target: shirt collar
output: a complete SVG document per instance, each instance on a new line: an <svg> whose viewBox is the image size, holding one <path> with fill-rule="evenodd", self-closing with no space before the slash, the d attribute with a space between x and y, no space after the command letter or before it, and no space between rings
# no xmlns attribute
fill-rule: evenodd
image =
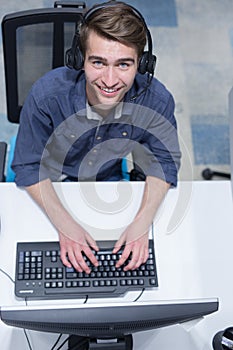
<svg viewBox="0 0 233 350"><path fill-rule="evenodd" d="M87 119L100 120L102 121L103 119L104 118L97 113L97 112L92 109L88 102L86 102L86 105ZM119 119L122 115L122 113L123 103L118 103L114 111L114 119Z"/></svg>

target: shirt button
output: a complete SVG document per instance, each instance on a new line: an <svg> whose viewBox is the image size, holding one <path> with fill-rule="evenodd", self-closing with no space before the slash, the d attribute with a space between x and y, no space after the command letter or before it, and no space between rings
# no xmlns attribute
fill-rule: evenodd
<svg viewBox="0 0 233 350"><path fill-rule="evenodd" d="M92 161L89 161L88 164L89 165L91 166L93 163Z"/></svg>
<svg viewBox="0 0 233 350"><path fill-rule="evenodd" d="M93 153L97 153L97 149L93 149Z"/></svg>
<svg viewBox="0 0 233 350"><path fill-rule="evenodd" d="M101 140L102 137L101 136L97 136L96 138L97 140Z"/></svg>
<svg viewBox="0 0 233 350"><path fill-rule="evenodd" d="M72 134L71 133L70 138L74 139L72 138L75 138L75 136L76 135Z"/></svg>
<svg viewBox="0 0 233 350"><path fill-rule="evenodd" d="M122 133L123 136L127 136L129 134L125 131L123 132Z"/></svg>

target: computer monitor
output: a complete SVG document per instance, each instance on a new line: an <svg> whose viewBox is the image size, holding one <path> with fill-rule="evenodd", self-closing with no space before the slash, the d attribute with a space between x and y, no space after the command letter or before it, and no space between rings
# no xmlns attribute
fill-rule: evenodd
<svg viewBox="0 0 233 350"><path fill-rule="evenodd" d="M77 349L112 349L110 350L132 349L132 335L133 333L181 323L199 318L212 313L218 310L218 298L207 299L160 301L112 302L93 304L69 305L67 304L52 306L54 305L34 306L21 306L1 307L0 313L2 321L8 325L32 330L56 333L69 334L73 336L76 341L87 345L77 346Z"/></svg>

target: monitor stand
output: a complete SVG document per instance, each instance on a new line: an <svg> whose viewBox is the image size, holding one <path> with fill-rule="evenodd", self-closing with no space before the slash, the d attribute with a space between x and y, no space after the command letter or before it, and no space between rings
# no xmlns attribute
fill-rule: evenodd
<svg viewBox="0 0 233 350"><path fill-rule="evenodd" d="M81 336L71 335L68 341L68 350L122 350L132 350L133 348L133 343L132 334L124 336L115 338L106 338L102 339L96 338L92 338Z"/></svg>

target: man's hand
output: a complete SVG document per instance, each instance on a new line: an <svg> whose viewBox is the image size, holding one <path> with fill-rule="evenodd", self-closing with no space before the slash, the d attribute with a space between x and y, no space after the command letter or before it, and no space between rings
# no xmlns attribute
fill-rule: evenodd
<svg viewBox="0 0 233 350"><path fill-rule="evenodd" d="M130 261L127 266L124 267L124 271L133 270L139 267L139 266L147 261L149 255L148 248L149 243L148 240L148 232L141 234L138 230L137 224L138 223L134 222L128 226L119 239L116 243L113 252L114 254L118 252L122 245L125 244L125 247L119 260L116 264L117 268L124 264L127 259L131 255Z"/></svg>
<svg viewBox="0 0 233 350"><path fill-rule="evenodd" d="M81 232L79 232L79 238L76 242L70 238L59 232L60 246L60 256L62 261L65 266L69 267L73 266L78 272L84 272L90 274L91 270L84 259L83 253L87 257L94 266L98 266L98 262L96 258L91 249L92 247L96 251L98 251L98 246L94 240L85 230L81 228Z"/></svg>
<svg viewBox="0 0 233 350"><path fill-rule="evenodd" d="M142 200L141 205L137 214L135 218L132 223L128 226L119 239L115 245L112 253L117 253L123 244L125 245L122 255L119 261L117 262L116 267L122 266L127 259L131 255L131 261L124 268L125 271L138 268L141 264L145 263L149 256L148 247L149 243L148 239L148 235L149 229L153 222L155 215L167 192L170 187L170 185L163 180L152 176L147 176Z"/></svg>
<svg viewBox="0 0 233 350"><path fill-rule="evenodd" d="M69 213L62 204L50 180L47 179L26 188L29 194L44 211L59 233L61 256L61 260L65 266L69 267L73 266L77 271L89 273L90 269L86 263L82 254L83 252L91 262L97 267L98 263L91 249L98 251L98 247L96 243L93 239Z"/></svg>

